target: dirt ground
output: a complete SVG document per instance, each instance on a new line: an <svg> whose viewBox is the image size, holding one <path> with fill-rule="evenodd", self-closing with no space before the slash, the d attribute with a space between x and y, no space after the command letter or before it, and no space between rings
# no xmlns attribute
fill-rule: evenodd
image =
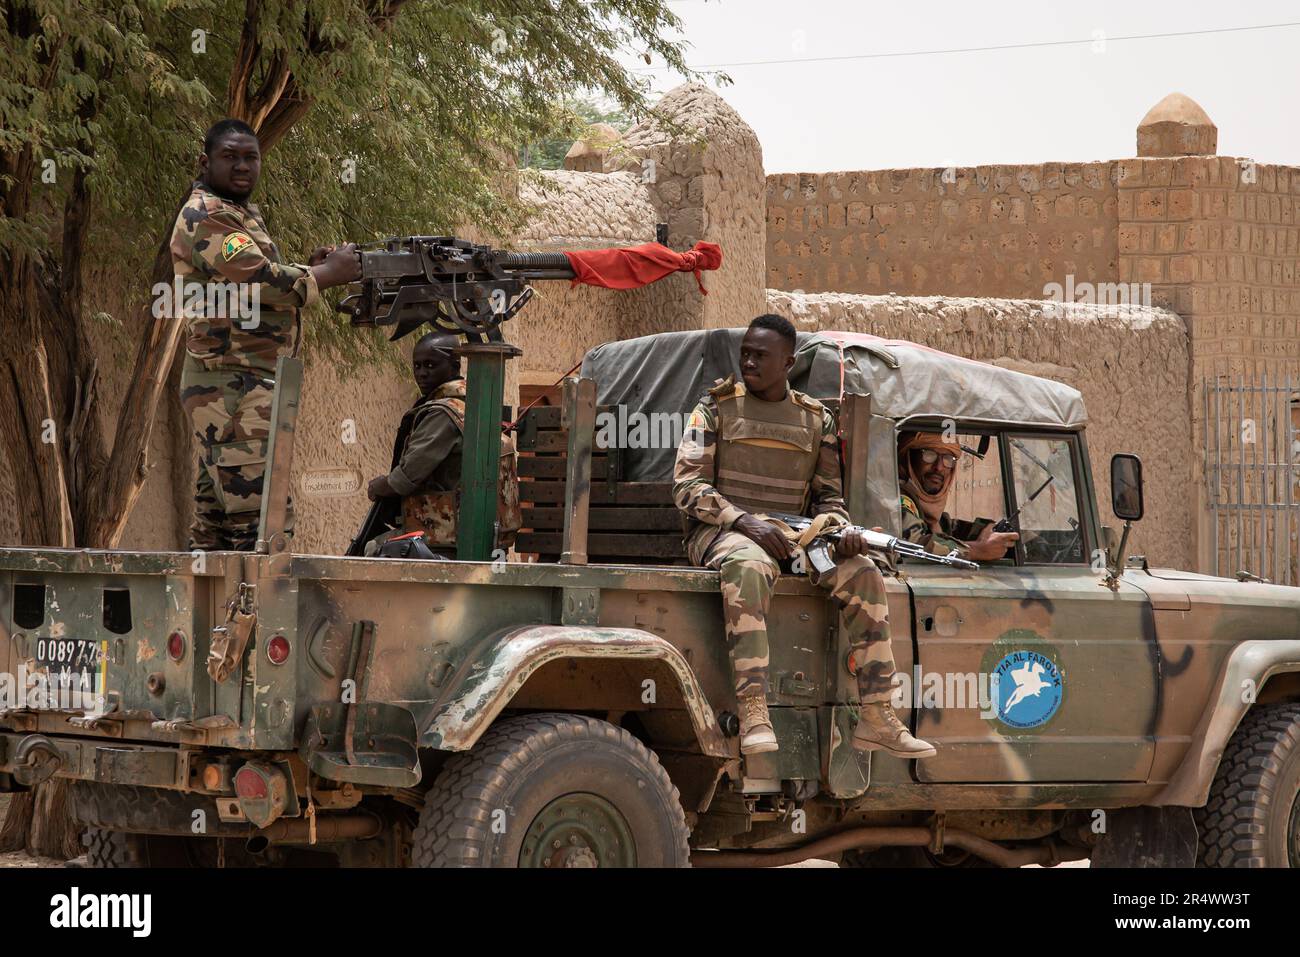
<svg viewBox="0 0 1300 957"><path fill-rule="evenodd" d="M0 868L63 867L64 861L47 858L33 858L22 852L0 853ZM5 794L0 794L0 823L7 813L11 795Z"/></svg>

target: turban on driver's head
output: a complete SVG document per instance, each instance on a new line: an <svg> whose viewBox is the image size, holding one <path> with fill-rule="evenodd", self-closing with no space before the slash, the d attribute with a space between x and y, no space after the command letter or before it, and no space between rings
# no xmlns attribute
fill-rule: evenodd
<svg viewBox="0 0 1300 957"><path fill-rule="evenodd" d="M911 432L899 442L899 458L901 486L904 493L913 499L933 531L939 531L939 524L957 469L949 470L943 486L939 492L931 494L926 491L912 463L911 452L919 450L933 450L943 453L950 453L960 459L963 454L962 446L957 441L946 441L941 433L927 432Z"/></svg>

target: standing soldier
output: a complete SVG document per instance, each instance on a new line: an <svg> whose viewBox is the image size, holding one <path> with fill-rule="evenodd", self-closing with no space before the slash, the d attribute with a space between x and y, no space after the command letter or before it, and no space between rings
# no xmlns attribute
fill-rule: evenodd
<svg viewBox="0 0 1300 957"><path fill-rule="evenodd" d="M780 529L763 518L766 513L792 513L814 517L826 514L833 525L849 523L842 495L841 463L833 417L818 401L788 388L787 375L794 362L795 329L786 318L765 314L752 321L741 343L740 364L743 385L730 378L710 391L692 413L677 454L674 481L674 503L688 517L687 549L691 562L719 570L725 611L725 626L740 716L742 754L775 751L778 746L768 712L768 640L765 617L780 563L792 557L793 547ZM908 733L889 705L895 668L890 643L887 598L882 575L865 550L861 533L852 531L840 537L836 569L815 583L829 590L848 630L861 708L851 744L860 751L880 749L904 759L931 757L936 749Z"/></svg>
<svg viewBox="0 0 1300 957"><path fill-rule="evenodd" d="M256 544L269 436L275 367L278 356L298 352L299 309L315 301L320 290L358 280L361 266L355 245L317 248L306 265L284 265L256 206L247 202L260 176L261 155L255 131L241 120L225 119L208 129L199 159L200 176L176 220L170 243L175 281L172 317L185 316L187 337L181 380L181 398L200 448L190 549L252 550ZM292 530L291 506L285 530Z"/></svg>
<svg viewBox="0 0 1300 957"><path fill-rule="evenodd" d="M453 352L460 339L451 333L431 332L419 340L412 353L413 374L421 395L404 415L396 437L390 473L373 478L367 488L369 499L401 498L401 524L404 532L423 532L426 543L434 553L454 558L456 551L466 387L458 359ZM502 436L498 481L497 546L504 549L512 545L521 522L514 442L507 434Z"/></svg>

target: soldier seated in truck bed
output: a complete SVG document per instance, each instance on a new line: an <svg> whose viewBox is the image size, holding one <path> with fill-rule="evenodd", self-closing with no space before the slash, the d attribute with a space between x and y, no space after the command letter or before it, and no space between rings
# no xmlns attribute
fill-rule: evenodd
<svg viewBox="0 0 1300 957"><path fill-rule="evenodd" d="M725 613L725 627L740 717L742 754L775 751L778 746L767 708L768 682L767 608L780 563L795 557L795 547L764 514L778 512L824 517L836 524L848 524L842 490L842 467L834 418L818 401L788 388L787 375L794 362L795 331L788 319L766 314L752 321L739 349L742 384L731 378L710 390L689 418L676 460L673 499L688 519L686 542L691 561L720 571ZM853 735L853 746L860 751L881 750L904 759L934 756L934 747L913 737L895 715L889 702L894 674L884 582L859 533L849 532L840 540L835 571L815 583L829 590L849 627L861 714Z"/></svg>

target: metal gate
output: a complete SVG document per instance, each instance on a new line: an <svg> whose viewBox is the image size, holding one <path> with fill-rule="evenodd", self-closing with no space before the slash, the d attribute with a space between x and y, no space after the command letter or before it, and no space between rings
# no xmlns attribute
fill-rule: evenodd
<svg viewBox="0 0 1300 957"><path fill-rule="evenodd" d="M1241 376L1220 376L1204 378L1205 475L1211 519L1213 573L1232 576L1244 571L1279 584L1295 585L1300 581L1297 542L1300 535L1300 472L1300 396L1293 378L1264 375L1252 383Z"/></svg>

